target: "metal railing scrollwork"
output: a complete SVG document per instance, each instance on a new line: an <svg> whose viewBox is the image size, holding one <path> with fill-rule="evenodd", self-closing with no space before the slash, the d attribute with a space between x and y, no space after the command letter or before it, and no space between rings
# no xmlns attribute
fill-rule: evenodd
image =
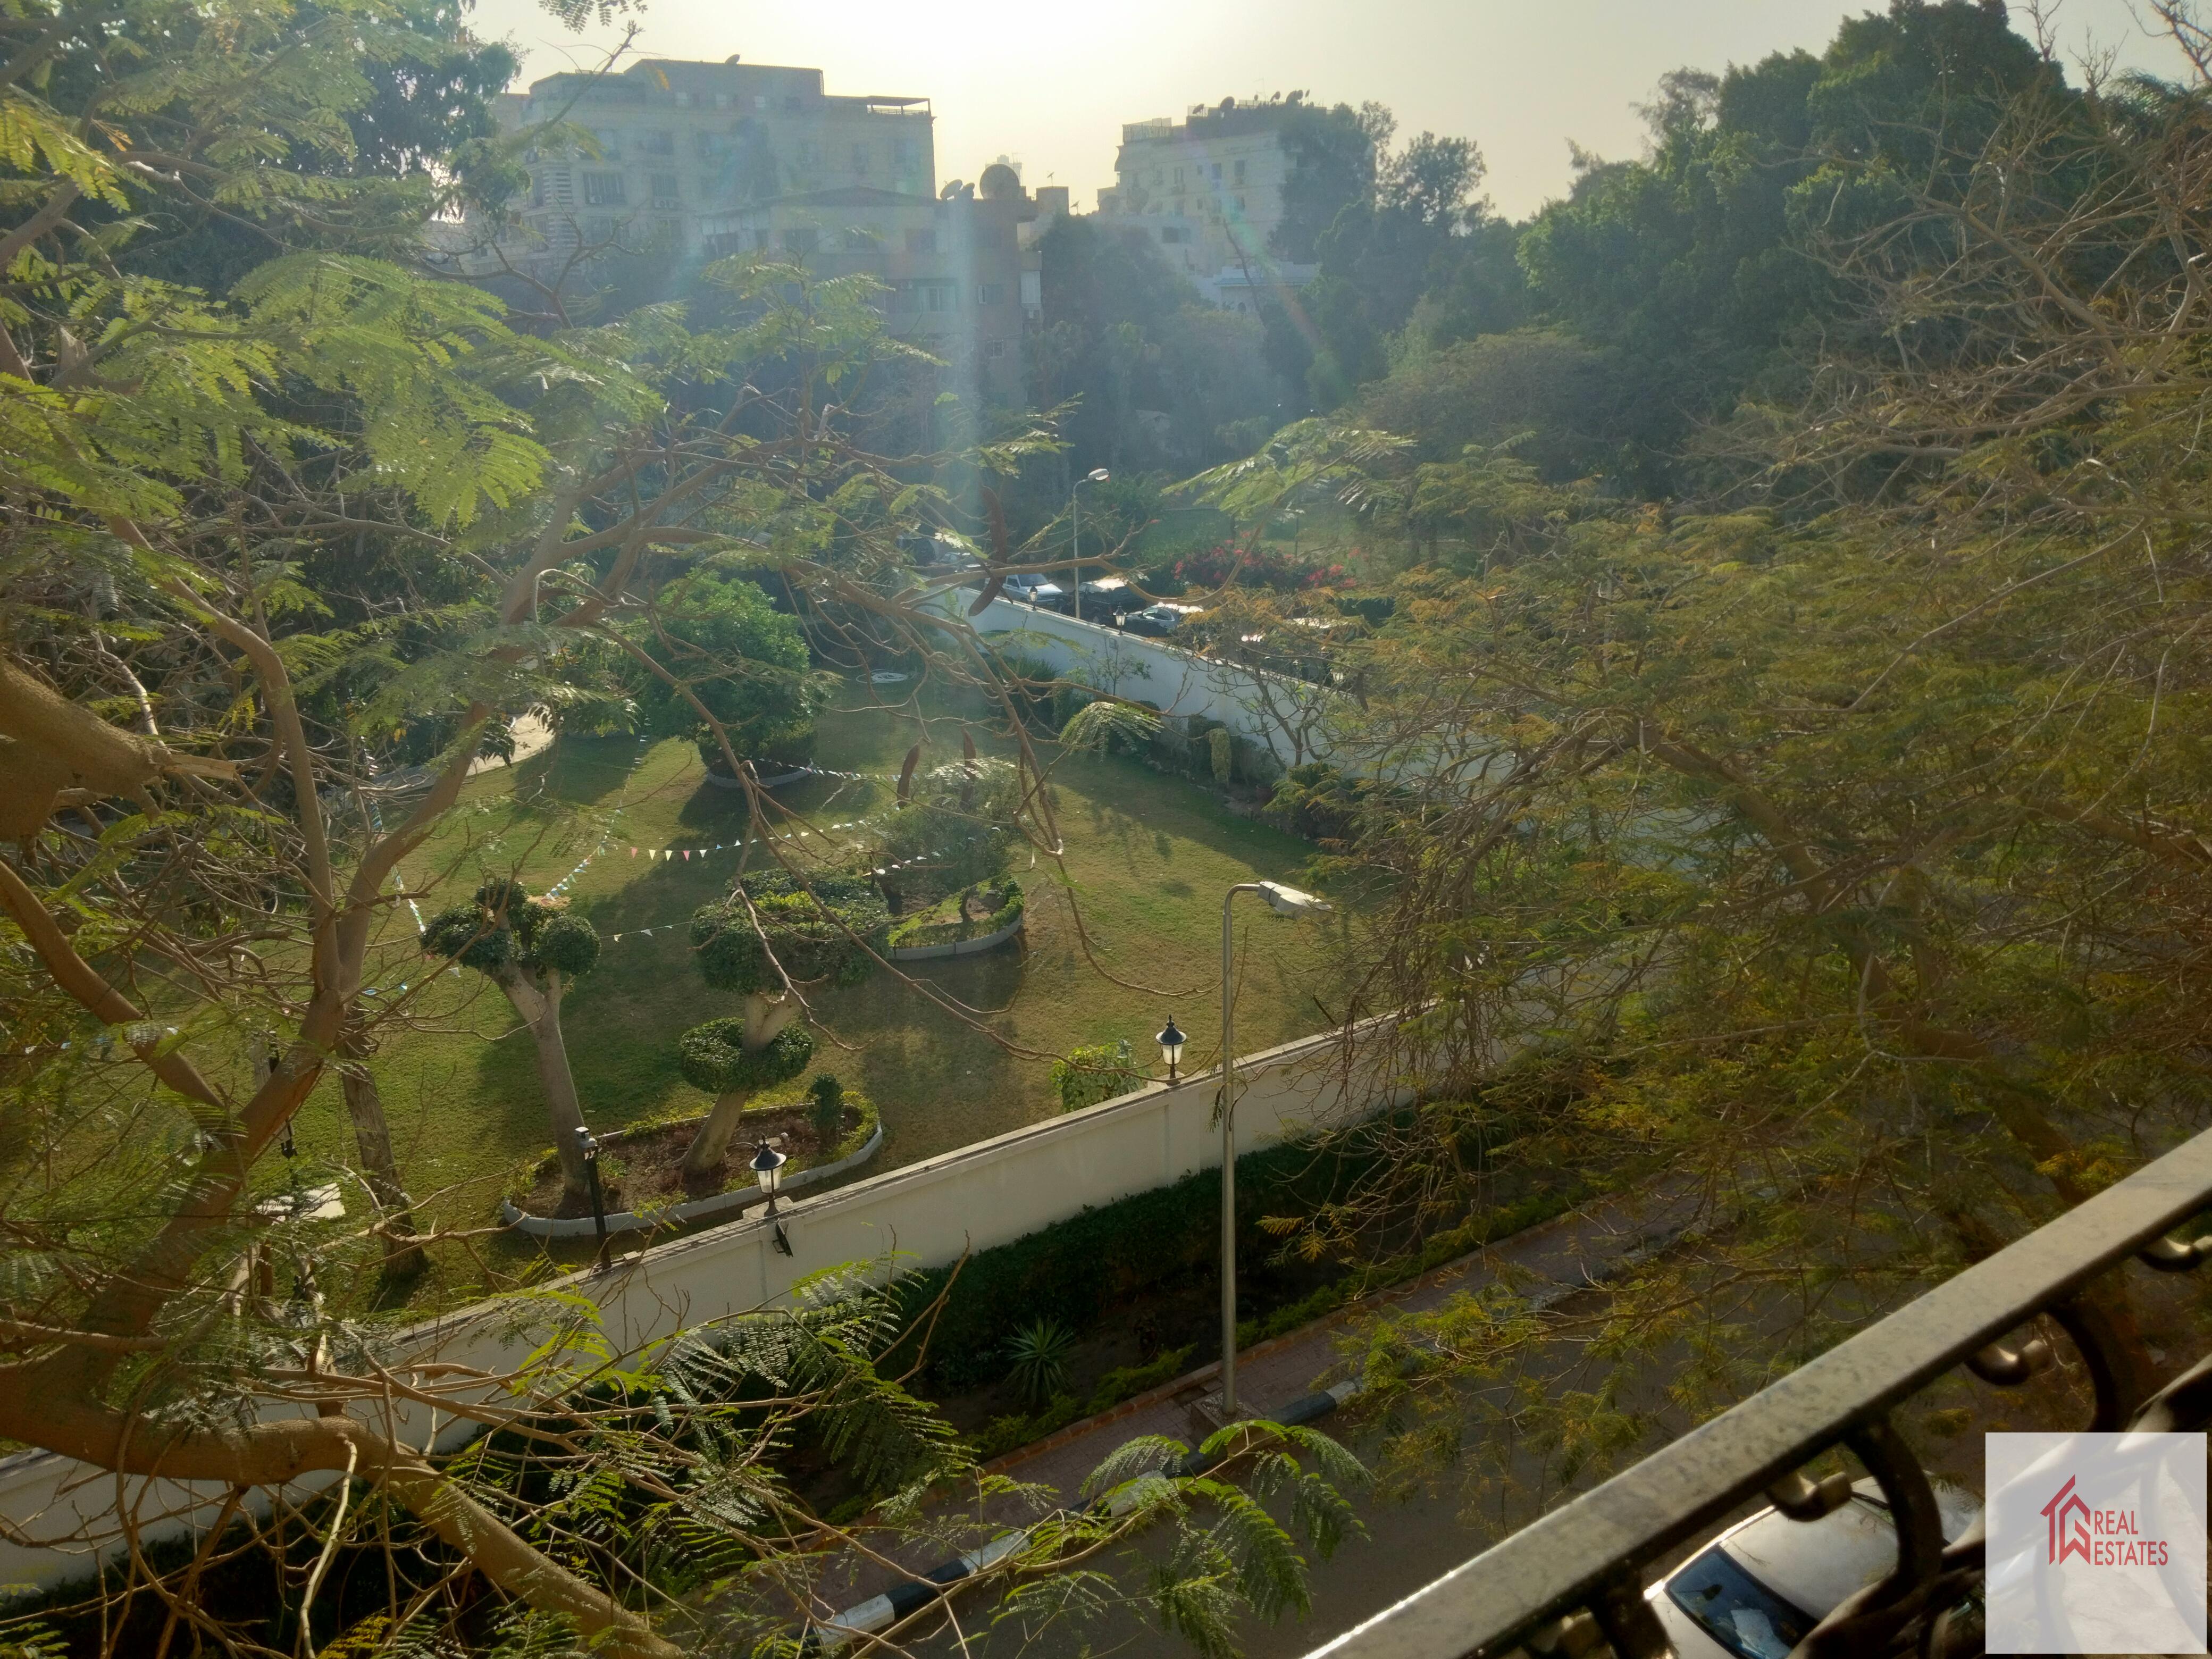
<svg viewBox="0 0 2212 1659"><path fill-rule="evenodd" d="M1830 1612L1796 1649L1791 1659L1891 1655L1939 1656L1980 1644L1957 1613L1981 1584L1985 1543L1981 1522L1947 1546L1929 1478L1890 1416L1899 1402L1960 1364L1994 1388L2018 1387L2053 1363L2050 1345L2021 1328L2048 1316L2077 1348L2094 1393L2091 1430L2200 1430L2212 1423L2212 1355L2151 1391L2093 1283L2132 1258L2159 1272L2189 1272L2212 1257L2212 1235L2179 1243L2166 1231L2212 1205L2212 1132L2197 1137L1881 1320L1770 1386L1319 1649L1309 1659L1472 1659L1595 1653L1604 1644L1622 1659L1663 1659L1668 1640L1644 1593L1647 1570L1674 1549L1702 1536L1739 1506L1761 1496L1793 1519L1815 1521L1849 1500L1850 1477L1807 1478L1803 1468L1835 1448L1846 1449L1877 1482L1895 1524L1899 1556L1893 1570Z"/></svg>

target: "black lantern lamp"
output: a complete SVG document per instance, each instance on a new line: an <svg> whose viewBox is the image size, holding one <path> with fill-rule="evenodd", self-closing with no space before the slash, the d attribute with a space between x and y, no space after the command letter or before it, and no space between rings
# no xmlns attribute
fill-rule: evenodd
<svg viewBox="0 0 2212 1659"><path fill-rule="evenodd" d="M750 1165L763 1192L767 1197L766 1216L771 1223L774 1243L778 1252L790 1257L793 1251L781 1222L775 1218L775 1200L780 1186L781 1168L787 1160L786 1155L763 1142L757 1148Z"/></svg>
<svg viewBox="0 0 2212 1659"><path fill-rule="evenodd" d="M1171 1084L1177 1080L1179 1060L1187 1040L1170 1015L1165 1025L1155 1036L1168 1067L1168 1080Z"/></svg>

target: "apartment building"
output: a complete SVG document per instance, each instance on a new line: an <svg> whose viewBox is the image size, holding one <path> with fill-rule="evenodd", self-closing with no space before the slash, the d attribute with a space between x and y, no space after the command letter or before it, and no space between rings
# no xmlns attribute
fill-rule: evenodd
<svg viewBox="0 0 2212 1659"><path fill-rule="evenodd" d="M1182 272L1210 303L1248 309L1259 290L1275 284L1297 286L1311 278L1311 269L1284 264L1271 252L1271 236L1284 217L1284 189L1293 166L1279 133L1285 115L1297 106L1280 100L1243 103L1227 98L1216 106L1194 106L1182 122L1161 118L1124 125L1116 160L1116 184L1097 194L1101 223L1151 241L1172 267Z"/></svg>
<svg viewBox="0 0 2212 1659"><path fill-rule="evenodd" d="M1018 407L1027 401L1023 356L1025 313L1022 227L1037 218L1039 209L1011 167L994 164L974 185L954 181L938 198L859 185L781 195L708 216L701 221L702 252L709 259L750 252L800 264L817 277L866 274L881 285L890 332L945 361L948 387L974 400Z"/></svg>
<svg viewBox="0 0 2212 1659"><path fill-rule="evenodd" d="M925 96L830 95L821 70L744 64L734 57L720 62L647 58L614 76L557 74L501 100L501 119L510 130L556 121L589 131L593 146L548 143L530 155L531 191L509 258L547 270L578 247L618 244L681 258L699 246L701 221L746 204L787 195L860 189L933 198L935 180L932 110Z"/></svg>

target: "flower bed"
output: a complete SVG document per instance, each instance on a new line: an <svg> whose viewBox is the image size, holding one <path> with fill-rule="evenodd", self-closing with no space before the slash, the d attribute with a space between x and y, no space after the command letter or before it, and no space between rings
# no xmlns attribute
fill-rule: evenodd
<svg viewBox="0 0 2212 1659"><path fill-rule="evenodd" d="M963 944L1008 932L1023 920L1026 899L1018 881L1009 877L996 884L980 884L895 923L888 941L894 951Z"/></svg>
<svg viewBox="0 0 2212 1659"><path fill-rule="evenodd" d="M635 1220L616 1223L616 1217L652 1218L683 1208L711 1206L717 1196L739 1201L758 1192L750 1161L757 1146L765 1140L787 1155L782 1180L787 1188L808 1172L859 1160L879 1139L879 1113L866 1097L849 1090L843 1092L837 1135L826 1147L817 1128L811 1101L787 1094L746 1112L732 1140L717 1181L687 1187L678 1166L704 1115L653 1120L599 1137L605 1205L612 1225L635 1225ZM507 1219L590 1220L589 1205L563 1204L558 1160L550 1148L523 1167L507 1194Z"/></svg>

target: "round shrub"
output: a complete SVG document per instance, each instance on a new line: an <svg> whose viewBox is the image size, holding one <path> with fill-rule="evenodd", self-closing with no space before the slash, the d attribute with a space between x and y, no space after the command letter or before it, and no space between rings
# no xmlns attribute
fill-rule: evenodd
<svg viewBox="0 0 2212 1659"><path fill-rule="evenodd" d="M678 1041L679 1066L685 1080L705 1093L715 1095L757 1090L797 1077L811 1063L816 1046L811 1032L801 1025L787 1026L761 1050L749 1051L743 1047L744 1023L742 1018L726 1018L707 1022L685 1032Z"/></svg>

